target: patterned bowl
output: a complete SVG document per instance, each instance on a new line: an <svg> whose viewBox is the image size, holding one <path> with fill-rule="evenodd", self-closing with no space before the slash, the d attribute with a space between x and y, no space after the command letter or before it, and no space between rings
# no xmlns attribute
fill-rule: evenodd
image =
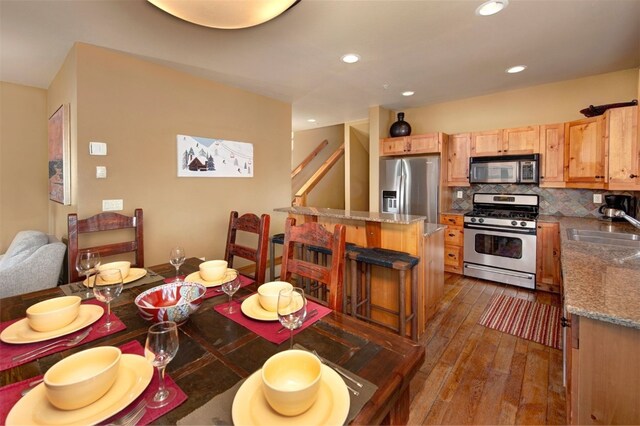
<svg viewBox="0 0 640 426"><path fill-rule="evenodd" d="M199 307L202 302L207 288L198 283L184 282L180 283L171 283L158 286L145 291L136 297L135 302L142 317L146 320L155 322L168 321L173 321L180 325L187 321L190 314L194 313Z"/></svg>

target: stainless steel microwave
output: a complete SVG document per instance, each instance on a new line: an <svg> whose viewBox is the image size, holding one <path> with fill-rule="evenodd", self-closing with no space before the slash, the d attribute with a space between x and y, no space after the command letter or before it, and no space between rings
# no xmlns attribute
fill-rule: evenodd
<svg viewBox="0 0 640 426"><path fill-rule="evenodd" d="M534 184L539 182L539 154L531 154L527 155L499 156L475 157L470 158L469 177L470 183L509 183Z"/></svg>

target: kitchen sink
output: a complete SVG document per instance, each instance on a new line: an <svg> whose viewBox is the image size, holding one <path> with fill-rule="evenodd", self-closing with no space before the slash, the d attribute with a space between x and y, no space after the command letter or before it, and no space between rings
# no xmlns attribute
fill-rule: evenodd
<svg viewBox="0 0 640 426"><path fill-rule="evenodd" d="M586 230L571 228L567 230L567 235L570 240L613 245L635 248L640 248L640 235L631 233L611 232L592 230Z"/></svg>

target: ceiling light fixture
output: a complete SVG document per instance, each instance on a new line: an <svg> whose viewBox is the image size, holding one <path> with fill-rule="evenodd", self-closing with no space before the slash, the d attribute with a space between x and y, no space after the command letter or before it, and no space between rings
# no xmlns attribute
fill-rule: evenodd
<svg viewBox="0 0 640 426"><path fill-rule="evenodd" d="M360 60L360 56L357 54L353 53L350 53L343 55L341 58L342 61L346 63L351 64L358 62Z"/></svg>
<svg viewBox="0 0 640 426"><path fill-rule="evenodd" d="M518 73L523 71L528 67L525 65L519 65L511 67L507 69L506 68L506 72L512 74Z"/></svg>
<svg viewBox="0 0 640 426"><path fill-rule="evenodd" d="M508 0L489 0L480 5L476 10L476 15L483 16L488 16L493 15L501 11L508 6Z"/></svg>
<svg viewBox="0 0 640 426"><path fill-rule="evenodd" d="M314 123L318 120L311 118L307 120L309 123Z"/></svg>
<svg viewBox="0 0 640 426"><path fill-rule="evenodd" d="M173 0L146 0L151 4L176 17L195 24L220 29L236 29L252 27L268 21L278 16L299 2L300 0L206 0L195 1Z"/></svg>
<svg viewBox="0 0 640 426"><path fill-rule="evenodd" d="M402 96L408 97L411 96L412 96L416 93L413 91L404 91L403 93L402 91Z"/></svg>

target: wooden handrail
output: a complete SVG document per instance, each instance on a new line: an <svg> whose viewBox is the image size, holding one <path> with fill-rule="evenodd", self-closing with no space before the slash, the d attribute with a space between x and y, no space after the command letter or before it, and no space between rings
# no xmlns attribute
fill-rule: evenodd
<svg viewBox="0 0 640 426"><path fill-rule="evenodd" d="M335 163L344 155L345 148L344 143L322 164L322 165L306 183L297 191L294 197L293 205L302 206L306 203L306 196L328 172Z"/></svg>
<svg viewBox="0 0 640 426"><path fill-rule="evenodd" d="M303 168L307 166L318 154L324 147L328 145L328 141L325 139L291 172L291 177L292 179L303 170Z"/></svg>

